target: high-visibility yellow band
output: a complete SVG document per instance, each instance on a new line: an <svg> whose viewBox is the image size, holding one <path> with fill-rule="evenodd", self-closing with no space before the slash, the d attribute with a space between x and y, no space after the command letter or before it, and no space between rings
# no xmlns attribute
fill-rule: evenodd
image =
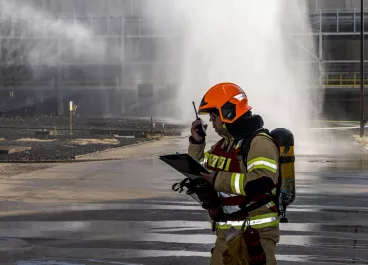
<svg viewBox="0 0 368 265"><path fill-rule="evenodd" d="M278 215L277 213L270 213L272 214L268 214L256 216L252 216L250 219L250 226L257 229L258 228L263 228L268 227L275 226L279 224ZM228 221L226 222L218 222L217 224L217 228L220 229L228 229L232 226L237 229L241 228L244 222L245 221Z"/></svg>
<svg viewBox="0 0 368 265"><path fill-rule="evenodd" d="M274 173L276 173L278 166L276 161L268 158L263 157L259 157L254 159L253 159L247 163L247 168L248 172L250 172L256 169L265 169L270 171Z"/></svg>
<svg viewBox="0 0 368 265"><path fill-rule="evenodd" d="M244 190L244 181L245 175L243 174L237 173L233 173L231 177L231 187L233 194L236 194L245 196L246 194Z"/></svg>

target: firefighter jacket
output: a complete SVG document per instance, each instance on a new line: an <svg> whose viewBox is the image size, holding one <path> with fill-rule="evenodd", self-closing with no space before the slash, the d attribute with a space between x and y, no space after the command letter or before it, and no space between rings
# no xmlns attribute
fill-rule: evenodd
<svg viewBox="0 0 368 265"><path fill-rule="evenodd" d="M255 136L251 142L248 154L244 163L243 157L240 152L242 141L247 139L236 140L227 132L221 132L222 138L205 153L206 142L196 143L191 137L188 152L188 154L200 162L211 171L218 171L215 181L214 186L220 198L224 198L246 196L258 188L266 183L271 183L276 187L279 171L278 164L279 156L279 152L277 147L271 138L266 133L260 133ZM259 230L261 237L272 239L277 243L279 240L279 224L277 208L273 202L271 202L249 213L250 221L250 225ZM240 229L245 220L236 220L238 221L216 222L216 229L227 229L233 226ZM231 204L222 206L224 213L232 213L240 210L239 206Z"/></svg>

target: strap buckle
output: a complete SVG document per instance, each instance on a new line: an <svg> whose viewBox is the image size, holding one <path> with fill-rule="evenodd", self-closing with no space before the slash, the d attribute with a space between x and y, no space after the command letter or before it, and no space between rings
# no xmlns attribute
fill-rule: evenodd
<svg viewBox="0 0 368 265"><path fill-rule="evenodd" d="M244 231L244 228L247 227L247 228L251 227L250 222L251 224L250 219L248 216L244 221L242 227L241 226L241 231Z"/></svg>
<svg viewBox="0 0 368 265"><path fill-rule="evenodd" d="M187 187L188 189L188 185L191 181L191 179L187 178L185 178L182 182L178 183L176 183L172 186L172 190L177 191L179 191L179 193L183 192L183 187Z"/></svg>

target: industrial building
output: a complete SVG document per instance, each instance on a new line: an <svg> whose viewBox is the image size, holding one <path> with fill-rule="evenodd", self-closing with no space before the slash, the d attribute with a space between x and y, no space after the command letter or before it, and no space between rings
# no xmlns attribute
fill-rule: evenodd
<svg viewBox="0 0 368 265"><path fill-rule="evenodd" d="M63 115L67 114L69 103L72 99L78 107L79 115L140 115L155 114L160 115L159 109L152 106L163 104L175 95L175 89L179 64L170 57L156 49L158 45L162 46L167 45L168 49L179 46L180 39L169 25L155 24L153 18L147 19L143 6L145 1L141 0L14 0L11 5L6 1L0 1L2 11L0 18L1 39L0 104L0 112ZM314 63L319 70L316 84L323 98L323 115L328 118L339 119L359 119L359 91L360 79L359 68L360 0L309 0L309 15L317 49Z"/></svg>
<svg viewBox="0 0 368 265"><path fill-rule="evenodd" d="M315 38L318 52L317 56L321 67L321 74L319 77L319 86L320 92L323 96L323 115L327 118L341 120L360 120L360 104L359 100L360 96L360 29L361 25L360 14L360 10L361 0L310 0L309 3L311 24ZM368 30L368 19L367 12L365 12L364 21L364 28ZM367 84L368 68L365 62L364 67L365 77L364 75L365 84ZM365 61L368 57L368 45L365 41ZM368 109L366 106L365 116L367 117ZM368 6L368 1L365 0L365 5Z"/></svg>
<svg viewBox="0 0 368 265"><path fill-rule="evenodd" d="M172 73L168 74L168 63L164 56L155 51L155 45L160 44L160 38L165 38L165 44L172 35L152 24L152 18L148 23L141 14L140 1L132 0L82 0L32 0L28 1L0 1L2 8L0 25L1 33L0 112L47 114L60 115L68 114L69 101L73 100L78 107L78 115L111 115L132 114L141 115L152 114L152 102L160 103L170 98L175 90L171 81L175 75L175 70L171 66Z"/></svg>

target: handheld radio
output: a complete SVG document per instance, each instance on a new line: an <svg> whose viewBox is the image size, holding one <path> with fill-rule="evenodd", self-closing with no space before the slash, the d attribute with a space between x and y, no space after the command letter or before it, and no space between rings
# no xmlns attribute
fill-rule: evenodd
<svg viewBox="0 0 368 265"><path fill-rule="evenodd" d="M206 134L204 124L202 120L198 117L198 114L195 104L194 100L193 103L192 101L194 109L196 116L196 120L200 120L201 122L202 123L197 126L196 125L196 130L199 136L203 138L207 135Z"/></svg>

